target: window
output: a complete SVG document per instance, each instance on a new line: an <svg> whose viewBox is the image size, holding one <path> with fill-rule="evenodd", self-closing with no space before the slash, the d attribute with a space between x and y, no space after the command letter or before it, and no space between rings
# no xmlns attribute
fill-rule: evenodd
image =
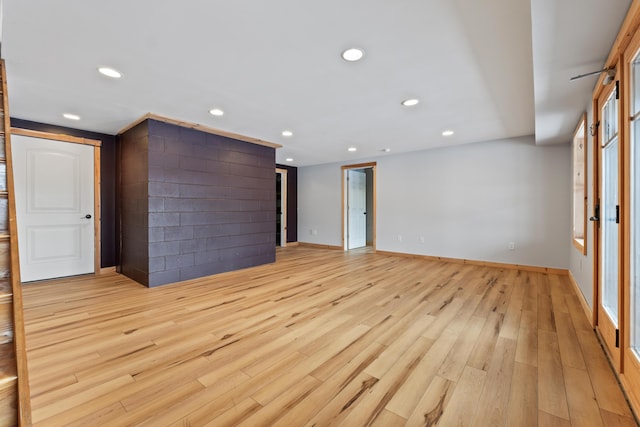
<svg viewBox="0 0 640 427"><path fill-rule="evenodd" d="M583 114L574 134L572 143L573 159L573 224L572 235L574 246L584 255L586 255L586 205L587 201L586 186L586 114Z"/></svg>

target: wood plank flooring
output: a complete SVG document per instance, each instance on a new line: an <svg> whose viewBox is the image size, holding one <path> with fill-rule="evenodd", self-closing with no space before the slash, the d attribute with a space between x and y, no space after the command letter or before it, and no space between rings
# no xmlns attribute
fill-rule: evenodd
<svg viewBox="0 0 640 427"><path fill-rule="evenodd" d="M117 274L50 281L24 285L24 294L28 355L34 424L46 426L146 425L151 426L337 426L636 426L634 419L567 277L563 276L388 256L364 251L349 252L293 247L278 250L276 264L150 289Z"/></svg>

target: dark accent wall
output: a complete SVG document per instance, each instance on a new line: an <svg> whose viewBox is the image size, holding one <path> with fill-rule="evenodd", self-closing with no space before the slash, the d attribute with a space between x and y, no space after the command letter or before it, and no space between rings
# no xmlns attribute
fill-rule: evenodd
<svg viewBox="0 0 640 427"><path fill-rule="evenodd" d="M149 286L149 183L149 149L148 124L144 122L129 130L119 137L120 206L121 206L119 229L121 236L121 256L119 264L119 272L145 285Z"/></svg>
<svg viewBox="0 0 640 427"><path fill-rule="evenodd" d="M288 170L287 171L287 242L297 242L297 174L297 167L287 166L288 165L277 164L275 167Z"/></svg>
<svg viewBox="0 0 640 427"><path fill-rule="evenodd" d="M122 149L122 272L136 271L148 256L147 280L132 277L150 287L268 263L275 261L275 187L274 183L275 149L153 120L147 120L124 134L121 139ZM140 179L147 175L148 202L148 223L141 216L145 204L140 201ZM147 232L147 240L136 231ZM145 173L145 156L149 168Z"/></svg>
<svg viewBox="0 0 640 427"><path fill-rule="evenodd" d="M117 203L116 192L116 137L111 135L46 124L15 118L11 118L11 127L73 136L101 141L101 159L100 163L101 173L101 185L100 189L101 207L100 211L101 219L101 268L115 266L118 258L118 252L116 222Z"/></svg>

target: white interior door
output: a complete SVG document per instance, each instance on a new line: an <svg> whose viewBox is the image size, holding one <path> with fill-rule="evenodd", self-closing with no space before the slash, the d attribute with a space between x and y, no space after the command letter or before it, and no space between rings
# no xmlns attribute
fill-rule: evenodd
<svg viewBox="0 0 640 427"><path fill-rule="evenodd" d="M348 249L352 249L366 246L366 175L363 170L348 170L348 192L347 190L348 198Z"/></svg>
<svg viewBox="0 0 640 427"><path fill-rule="evenodd" d="M94 146L85 145L19 135L12 135L12 146L21 278L23 282L90 273L94 272L95 235L94 230Z"/></svg>

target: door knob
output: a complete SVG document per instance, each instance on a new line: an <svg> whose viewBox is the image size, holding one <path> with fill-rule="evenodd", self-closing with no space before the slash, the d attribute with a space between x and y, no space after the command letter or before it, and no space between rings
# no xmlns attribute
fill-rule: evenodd
<svg viewBox="0 0 640 427"><path fill-rule="evenodd" d="M83 218L87 219L91 219L92 217L92 215L88 214Z"/></svg>
<svg viewBox="0 0 640 427"><path fill-rule="evenodd" d="M593 216L588 219L591 221L599 221L600 219L600 218L596 216Z"/></svg>

